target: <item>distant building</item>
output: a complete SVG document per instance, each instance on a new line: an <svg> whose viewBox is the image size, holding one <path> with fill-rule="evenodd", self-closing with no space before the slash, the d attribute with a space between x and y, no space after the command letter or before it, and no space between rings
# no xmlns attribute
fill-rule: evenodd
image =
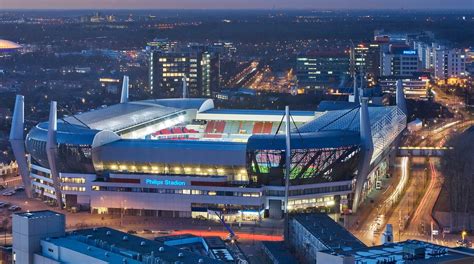
<svg viewBox="0 0 474 264"><path fill-rule="evenodd" d="M0 178L6 177L17 176L18 172L18 164L14 161L12 161L8 163L0 163Z"/></svg>
<svg viewBox="0 0 474 264"><path fill-rule="evenodd" d="M14 42L6 40L0 39L0 57L7 56L15 52L19 51L22 47L22 46Z"/></svg>
<svg viewBox="0 0 474 264"><path fill-rule="evenodd" d="M407 77L401 78L403 84L404 90L406 97L418 97L422 96L423 97L427 95L427 91L431 79L430 77L430 73L426 72L419 72ZM390 93L395 94L397 80L401 80L399 76L384 76L380 78L378 83L382 91L386 93Z"/></svg>
<svg viewBox="0 0 474 264"><path fill-rule="evenodd" d="M382 52L381 63L381 76L399 76L397 77L411 76L416 73L420 71L420 63L419 63L417 51L410 48L408 46L402 45L399 46L391 45L388 52Z"/></svg>
<svg viewBox="0 0 474 264"><path fill-rule="evenodd" d="M332 87L338 87L344 78L349 75L349 58L346 52L327 50L320 51L318 50L299 55L296 61L296 74L298 81L298 86L308 91L321 90Z"/></svg>
<svg viewBox="0 0 474 264"><path fill-rule="evenodd" d="M209 97L218 91L220 83L220 61L219 54L209 51L204 48L189 48L180 52L170 52L154 51L150 52L149 75L149 86L151 91L158 96L162 98L180 97L182 94L182 89L183 85L182 80L183 76L186 76L189 97Z"/></svg>
<svg viewBox="0 0 474 264"><path fill-rule="evenodd" d="M166 38L156 38L149 42L147 42L146 50L151 52L152 51L170 52L174 50L177 46L177 42L176 41L172 41Z"/></svg>
<svg viewBox="0 0 474 264"><path fill-rule="evenodd" d="M434 51L434 74L435 78L441 80L445 80L449 78L458 78L467 76L466 69L466 55L464 51L460 49L452 49L441 46Z"/></svg>
<svg viewBox="0 0 474 264"><path fill-rule="evenodd" d="M214 42L212 45L212 47L214 51L219 53L222 60L223 59L229 60L233 58L237 51L237 49L234 44L234 43L227 41L217 41L219 42Z"/></svg>
<svg viewBox="0 0 474 264"><path fill-rule="evenodd" d="M366 80L369 86L373 86L380 75L380 59L382 51L387 48L388 44L381 42L374 42L369 43L363 43L358 45L351 49L351 55L350 53L351 63L351 74L353 77L357 73L363 72L366 77Z"/></svg>

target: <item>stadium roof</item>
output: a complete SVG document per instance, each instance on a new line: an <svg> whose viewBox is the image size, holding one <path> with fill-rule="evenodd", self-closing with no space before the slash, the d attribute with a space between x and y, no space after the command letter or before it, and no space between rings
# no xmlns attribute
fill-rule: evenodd
<svg viewBox="0 0 474 264"><path fill-rule="evenodd" d="M6 40L0 39L0 51L5 50L9 50L20 49L22 46L14 42Z"/></svg>
<svg viewBox="0 0 474 264"><path fill-rule="evenodd" d="M354 107L356 108L349 109L329 111L325 112L321 115L312 121L307 123L299 128L300 132L310 132L330 130L345 130L360 131L360 122L359 107ZM393 109L398 107L396 106L386 106L382 107L368 107L371 126L377 122L382 119L386 115L390 114Z"/></svg>
<svg viewBox="0 0 474 264"><path fill-rule="evenodd" d="M284 110L267 110L245 109L211 109L206 111L203 113L216 114L223 114L244 115L276 115L282 117L286 114ZM302 116L315 116L315 112L313 111L291 111L291 115Z"/></svg>
<svg viewBox="0 0 474 264"><path fill-rule="evenodd" d="M324 131L313 133L303 133L299 134L294 132L291 135L291 148L294 149L319 148L335 148L345 146L351 146L360 144L360 140L359 133L351 131L334 130L332 131ZM248 150L283 150L286 148L285 135L279 135L253 135L249 138L247 146L248 146Z"/></svg>
<svg viewBox="0 0 474 264"><path fill-rule="evenodd" d="M172 114L179 112L185 109L195 109L199 111L202 107L213 107L212 100L202 99L162 99L160 100L149 100L123 103L110 106L63 118L65 122L81 126L87 125L89 128L99 130L107 130L115 132L141 124L165 117Z"/></svg>

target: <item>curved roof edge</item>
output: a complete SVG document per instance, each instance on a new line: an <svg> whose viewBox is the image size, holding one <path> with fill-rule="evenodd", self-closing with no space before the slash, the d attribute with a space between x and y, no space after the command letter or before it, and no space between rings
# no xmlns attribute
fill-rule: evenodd
<svg viewBox="0 0 474 264"><path fill-rule="evenodd" d="M334 148L357 145L361 144L360 137L358 132L343 130L333 130L331 131L325 131L305 133L297 134L299 133L291 133L291 148L294 149L323 148ZM247 145L247 150L253 151L254 150L284 150L286 147L285 135L277 134L279 135L252 135L249 139Z"/></svg>
<svg viewBox="0 0 474 264"><path fill-rule="evenodd" d="M8 40L3 39L0 39L0 50L10 50L19 49L23 47L19 44Z"/></svg>

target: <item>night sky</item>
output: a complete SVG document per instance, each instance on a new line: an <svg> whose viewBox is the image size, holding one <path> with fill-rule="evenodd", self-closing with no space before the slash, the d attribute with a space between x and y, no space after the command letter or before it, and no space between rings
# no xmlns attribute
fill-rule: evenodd
<svg viewBox="0 0 474 264"><path fill-rule="evenodd" d="M273 8L284 9L303 9L307 8L318 9L422 9L474 9L474 0L0 0L0 10L4 8L11 9L114 9L183 9L269 9Z"/></svg>

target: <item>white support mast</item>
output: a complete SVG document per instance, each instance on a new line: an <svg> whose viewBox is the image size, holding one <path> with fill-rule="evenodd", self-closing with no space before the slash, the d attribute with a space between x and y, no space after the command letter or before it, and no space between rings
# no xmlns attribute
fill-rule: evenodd
<svg viewBox="0 0 474 264"><path fill-rule="evenodd" d="M407 109L406 100L404 94L404 90L402 80L397 80L396 85L396 104L401 111L407 115Z"/></svg>
<svg viewBox="0 0 474 264"><path fill-rule="evenodd" d="M10 133L9 139L12 149L14 155L18 165L19 173L22 179L25 189L26 194L28 198L32 198L32 189L31 180L29 174L29 165L26 157L25 144L23 136L24 134L24 95L17 95L16 98L13 115Z"/></svg>
<svg viewBox="0 0 474 264"><path fill-rule="evenodd" d="M290 117L290 113L289 106L285 106L285 137L286 141L285 158L285 198L284 203L285 225L285 240L289 239L289 217L288 213L289 187L290 183L291 161L291 136Z"/></svg>
<svg viewBox="0 0 474 264"><path fill-rule="evenodd" d="M360 108L359 113L360 117L360 129L361 151L361 157L358 168L358 174L356 179L356 183L355 187L353 204L352 208L353 212L356 212L358 207L361 200L362 190L365 182L369 173L370 167L370 163L372 158L373 150L373 141L372 137L370 119L368 109L368 98L361 97Z"/></svg>
<svg viewBox="0 0 474 264"><path fill-rule="evenodd" d="M47 137L46 148L46 152L51 175L53 182L54 187L58 206L61 210L63 208L61 188L59 173L57 166L57 161L56 159L58 151L57 140L57 102L52 100L50 107L50 112L49 116Z"/></svg>
<svg viewBox="0 0 474 264"><path fill-rule="evenodd" d="M187 84L186 75L183 75L182 80L182 97L183 99L187 98L188 89Z"/></svg>
<svg viewBox="0 0 474 264"><path fill-rule="evenodd" d="M129 98L129 77L126 75L124 75L123 80L122 86L121 95L120 103L124 103L128 102Z"/></svg>

